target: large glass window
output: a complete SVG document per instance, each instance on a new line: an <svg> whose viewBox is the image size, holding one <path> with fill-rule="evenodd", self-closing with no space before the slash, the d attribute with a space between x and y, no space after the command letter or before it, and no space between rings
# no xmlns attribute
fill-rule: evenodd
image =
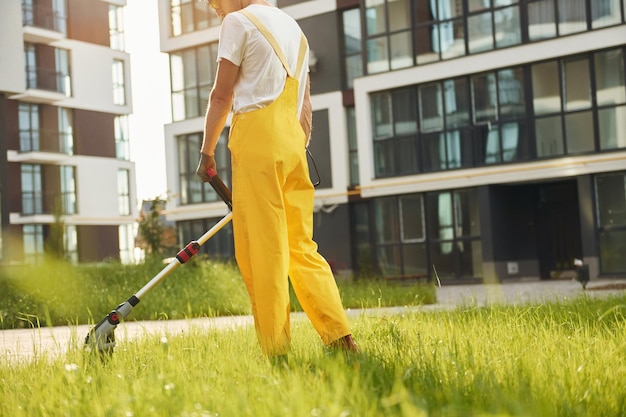
<svg viewBox="0 0 626 417"><path fill-rule="evenodd" d="M476 189L446 191L427 194L427 218L429 245L431 262L441 279L472 278L482 276L482 250L480 238L480 221Z"/></svg>
<svg viewBox="0 0 626 417"><path fill-rule="evenodd" d="M615 173L605 174L595 176L596 194L597 220L599 231L601 273L626 273L626 258L624 254L626 250L626 173L622 172Z"/></svg>
<svg viewBox="0 0 626 417"><path fill-rule="evenodd" d="M20 142L20 151L23 152L40 151L40 126L39 105L31 103L26 103L20 102L18 108L18 118Z"/></svg>
<svg viewBox="0 0 626 417"><path fill-rule="evenodd" d="M72 110L67 108L58 107L57 116L58 114L58 145L55 150L70 155L74 153L73 115Z"/></svg>
<svg viewBox="0 0 626 417"><path fill-rule="evenodd" d="M178 167L179 171L180 203L182 205L221 201L220 197L216 193L211 184L204 183L197 177L196 173L199 157L199 152L202 142L202 133L194 133L177 137ZM215 159L219 165L216 168L225 184L230 184L230 156L227 146L228 129L225 129L222 134L215 150Z"/></svg>
<svg viewBox="0 0 626 417"><path fill-rule="evenodd" d="M448 280L482 278L482 251L478 196L477 189L461 189L457 190L423 194L419 193L377 198L372 201L373 225L375 233L369 233L368 210L355 204L353 212L355 216L354 232L362 246L356 261L361 271L365 262L375 259L378 270L384 277L410 276L417 277L428 277L434 269L440 278ZM375 257L369 251L369 244L373 244Z"/></svg>
<svg viewBox="0 0 626 417"><path fill-rule="evenodd" d="M124 51L125 49L124 21L123 7L111 4L109 4L109 23L110 45L112 49Z"/></svg>
<svg viewBox="0 0 626 417"><path fill-rule="evenodd" d="M378 266L383 276L418 275L428 276L424 211L422 194L411 194L407 195L374 199L374 211L377 242L376 241Z"/></svg>
<svg viewBox="0 0 626 417"><path fill-rule="evenodd" d="M43 195L41 169L41 165L37 164L21 164L21 182L22 204L22 213L25 215L43 214Z"/></svg>
<svg viewBox="0 0 626 417"><path fill-rule="evenodd" d="M362 41L361 32L361 26L360 9L357 8L343 11L342 16L344 43L344 61L346 88L352 88L354 79L363 75Z"/></svg>
<svg viewBox="0 0 626 417"><path fill-rule="evenodd" d="M69 215L77 213L77 202L76 187L75 168L72 166L60 166L60 188L62 212Z"/></svg>
<svg viewBox="0 0 626 417"><path fill-rule="evenodd" d="M119 115L114 118L114 131L116 147L116 158L123 160L130 160L130 154L129 131L128 116L126 115Z"/></svg>
<svg viewBox="0 0 626 417"><path fill-rule="evenodd" d="M133 225L121 225L118 227L119 241L119 254L121 263L125 264L129 264L135 261L134 251L135 243L135 238L134 229Z"/></svg>
<svg viewBox="0 0 626 417"><path fill-rule="evenodd" d="M22 226L23 238L24 261L27 263L37 263L44 259L44 239L43 224L26 224Z"/></svg>
<svg viewBox="0 0 626 417"><path fill-rule="evenodd" d="M413 48L410 17L411 4L409 0L365 0L365 21L367 60L367 72L371 74L401 68L413 66Z"/></svg>
<svg viewBox="0 0 626 417"><path fill-rule="evenodd" d="M78 240L77 229L75 225L66 225L64 235L64 246L66 259L73 263L78 263L79 259L78 254Z"/></svg>
<svg viewBox="0 0 626 417"><path fill-rule="evenodd" d="M38 89L61 93L69 97L71 96L71 81L69 59L69 51L64 49L56 48L46 45L24 43L24 50L25 69L26 85L27 88ZM49 63L51 54L54 56L54 64Z"/></svg>
<svg viewBox="0 0 626 417"><path fill-rule="evenodd" d="M407 174L416 172L418 168L418 153L416 148L417 120L417 100L415 88L410 87L379 94L372 95L372 105L374 128L376 133L375 146L375 168L378 176L386 176L396 174Z"/></svg>
<svg viewBox="0 0 626 417"><path fill-rule="evenodd" d="M594 29L617 24L623 22L621 8L622 8L620 0L590 0L592 24Z"/></svg>
<svg viewBox="0 0 626 417"><path fill-rule="evenodd" d="M124 61L115 59L112 64L113 96L113 103L117 105L126 105L126 97L125 74L125 68Z"/></svg>
<svg viewBox="0 0 626 417"><path fill-rule="evenodd" d="M601 149L626 148L626 91L624 77L624 58L622 49L594 53L596 94L596 103L601 107L598 111L599 141Z"/></svg>
<svg viewBox="0 0 626 417"><path fill-rule="evenodd" d="M353 186L360 184L358 158L358 147L356 129L356 123L355 108L353 107L346 108L348 142L349 148L349 163L350 185Z"/></svg>
<svg viewBox="0 0 626 417"><path fill-rule="evenodd" d="M205 254L209 255L210 259L219 259L226 260L234 258L234 246L232 222L220 230L200 248L200 254ZM203 219L183 221L177 222L178 236L179 245L182 246L188 242L196 240L216 224L220 219Z"/></svg>
<svg viewBox="0 0 626 417"><path fill-rule="evenodd" d="M129 170L125 169L119 169L117 178L118 196L118 206L119 214L123 216L132 214L131 213L130 182L130 174Z"/></svg>
<svg viewBox="0 0 626 417"><path fill-rule="evenodd" d="M217 68L217 43L171 53L170 58L172 113L173 120L177 121L202 116L206 107L209 95L214 82Z"/></svg>
<svg viewBox="0 0 626 417"><path fill-rule="evenodd" d="M215 13L211 11L207 2L192 0L170 0L171 32L174 37L195 31L205 29L210 27L219 26L221 20L217 17Z"/></svg>
<svg viewBox="0 0 626 417"><path fill-rule="evenodd" d="M56 68L55 79L56 91L60 92L64 94L68 97L72 95L71 85L70 66L69 51L64 49L55 48L55 58Z"/></svg>
<svg viewBox="0 0 626 417"><path fill-rule="evenodd" d="M344 40L344 54L345 88L352 88L352 82L355 77L365 74L372 74L464 56L546 39L578 33L624 22L622 14L623 0L405 0L365 0L364 10L354 9L343 11L341 15Z"/></svg>

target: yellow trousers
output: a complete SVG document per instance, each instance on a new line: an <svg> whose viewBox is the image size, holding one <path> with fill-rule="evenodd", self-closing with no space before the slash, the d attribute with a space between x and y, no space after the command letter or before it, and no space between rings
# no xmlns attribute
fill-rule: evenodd
<svg viewBox="0 0 626 417"><path fill-rule="evenodd" d="M314 189L310 179L305 150L305 136L298 120L296 106L298 81L288 76L283 92L276 101L264 108L234 116L228 145L232 156L233 226L236 259L250 298L257 336L263 353L269 356L287 354L290 345L289 284L290 279L296 295L307 316L326 345L350 333L347 317L343 308L336 283L328 263L318 252L317 244L312 240Z"/></svg>

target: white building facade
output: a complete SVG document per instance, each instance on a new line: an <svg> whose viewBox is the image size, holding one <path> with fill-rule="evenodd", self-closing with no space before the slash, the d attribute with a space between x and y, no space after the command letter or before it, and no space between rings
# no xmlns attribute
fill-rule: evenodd
<svg viewBox="0 0 626 417"><path fill-rule="evenodd" d="M2 248L2 262L36 262L43 257L45 243L54 222L63 221L66 254L73 262L94 262L110 259L132 261L134 242L134 227L138 214L136 205L135 166L129 159L128 116L132 111L130 88L130 56L124 49L123 12L126 0L3 0L0 4L0 65L3 74L0 78L0 177Z"/></svg>
<svg viewBox="0 0 626 417"><path fill-rule="evenodd" d="M314 127L311 149L322 181L316 192L315 236L321 251L339 274L376 275L390 278L433 279L435 274L442 282L455 283L530 278L554 279L574 272L574 258L581 258L593 276L626 276L626 79L624 65L626 34L624 0L316 0L312 1L279 1L277 5L298 20L308 38L316 60L311 72ZM165 126L168 188L175 191L168 207L169 218L178 223L181 244L198 236L227 212L208 185L201 185L195 176L207 97L213 82L219 23L203 3L181 0L159 0L162 51L169 54L172 86L172 123ZM207 246L210 255L232 257L232 233L227 229ZM220 174L228 180L230 167L225 129L217 154Z"/></svg>

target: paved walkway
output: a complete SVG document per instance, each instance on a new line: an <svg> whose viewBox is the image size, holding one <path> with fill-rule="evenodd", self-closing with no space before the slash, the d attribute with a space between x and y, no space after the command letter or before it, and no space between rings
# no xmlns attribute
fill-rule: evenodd
<svg viewBox="0 0 626 417"><path fill-rule="evenodd" d="M609 280L604 279L591 281L584 292L580 283L570 280L509 282L502 284L454 285L437 288L437 304L415 307L401 307L361 310L348 310L348 315L354 318L363 314L372 315L386 315L409 311L440 311L464 305L480 306L496 304L523 304L537 302L563 300L576 297L585 293L592 297L600 297L615 294L622 294L626 292L626 280ZM21 329L0 331L0 361L6 358L13 360L27 360L31 358L45 356L59 356L72 347L82 347L85 337L92 326L87 325L32 329ZM127 340L150 334L168 335L187 332L191 329L207 329L214 328L221 329L234 328L252 324L252 316L231 316L233 317L205 318L183 320L127 322L119 325L115 332L118 345ZM302 317L303 313L295 313L293 318Z"/></svg>

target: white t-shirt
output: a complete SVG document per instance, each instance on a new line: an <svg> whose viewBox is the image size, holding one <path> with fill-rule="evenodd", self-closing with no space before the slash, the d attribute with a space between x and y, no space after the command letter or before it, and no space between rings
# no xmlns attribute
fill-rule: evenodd
<svg viewBox="0 0 626 417"><path fill-rule="evenodd" d="M287 75L286 71L271 45L251 21L241 13L234 12L225 16L220 31L217 61L225 58L240 67L239 76L234 88L233 109L235 113L242 113L265 107L276 99L283 90ZM280 9L274 7L252 4L245 8L260 20L273 35L291 67L291 71L296 71L302 31L296 21ZM306 81L308 70L308 51L307 51L301 73L293 76L299 79L298 112L302 109Z"/></svg>

